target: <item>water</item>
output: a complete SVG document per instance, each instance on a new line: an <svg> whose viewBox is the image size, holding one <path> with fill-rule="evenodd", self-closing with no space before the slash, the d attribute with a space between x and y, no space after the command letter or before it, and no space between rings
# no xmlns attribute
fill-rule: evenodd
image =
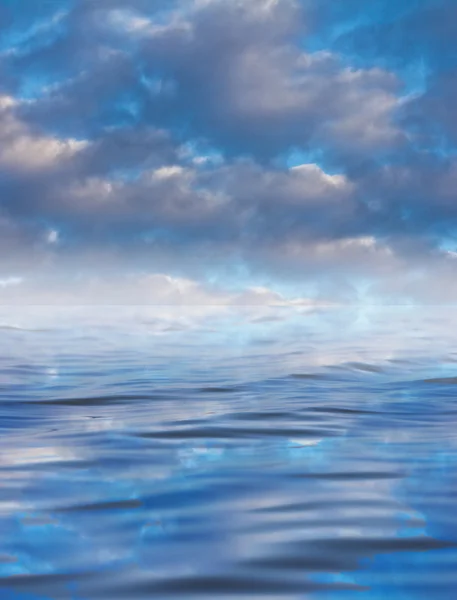
<svg viewBox="0 0 457 600"><path fill-rule="evenodd" d="M62 309L25 307L0 311L0 598L7 600L198 598L340 599L455 600L457 585L457 524L454 513L457 490L457 352L453 345L457 310L442 308L329 309L317 311L287 308L121 307Z"/></svg>

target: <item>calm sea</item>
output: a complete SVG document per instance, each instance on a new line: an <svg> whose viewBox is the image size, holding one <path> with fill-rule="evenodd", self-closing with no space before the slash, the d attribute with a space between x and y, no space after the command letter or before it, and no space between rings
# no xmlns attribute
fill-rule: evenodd
<svg viewBox="0 0 457 600"><path fill-rule="evenodd" d="M455 600L457 596L457 309L442 307L419 309L404 307L326 309L247 307L2 307L0 315L0 600L110 600L255 598L315 600Z"/></svg>

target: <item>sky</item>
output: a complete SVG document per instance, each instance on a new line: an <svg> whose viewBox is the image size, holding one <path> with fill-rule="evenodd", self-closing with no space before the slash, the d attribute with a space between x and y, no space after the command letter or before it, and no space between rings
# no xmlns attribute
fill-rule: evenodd
<svg viewBox="0 0 457 600"><path fill-rule="evenodd" d="M457 302L457 114L454 109L457 86L457 4L452 0L227 0L0 0L0 304L181 304L202 305L451 304Z"/></svg>

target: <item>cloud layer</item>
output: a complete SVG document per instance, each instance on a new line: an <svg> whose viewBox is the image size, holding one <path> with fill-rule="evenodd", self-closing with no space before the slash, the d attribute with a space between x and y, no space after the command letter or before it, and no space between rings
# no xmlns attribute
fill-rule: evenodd
<svg viewBox="0 0 457 600"><path fill-rule="evenodd" d="M0 270L2 302L13 302L18 292L31 303L53 295L63 303L93 302L100 293L89 293L93 281L101 282L107 303L175 302L173 293L163 295L163 277L190 282L179 297L190 304L250 302L253 289L273 290L261 299L307 298L314 302L443 303L456 302L456 155L457 125L454 108L455 7L450 0L427 0L398 4L385 0L372 5L356 0L340 4L311 0L202 0L162 1L82 0L76 3L41 4L20 12L9 2L0 11Z"/></svg>

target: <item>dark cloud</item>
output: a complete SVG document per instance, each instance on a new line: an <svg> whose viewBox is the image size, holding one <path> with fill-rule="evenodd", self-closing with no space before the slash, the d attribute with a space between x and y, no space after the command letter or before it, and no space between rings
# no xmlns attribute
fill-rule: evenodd
<svg viewBox="0 0 457 600"><path fill-rule="evenodd" d="M302 51L296 37L307 35L306 20L297 2L286 0L279 3L259 1L238 3L216 2L205 4L186 17L177 18L161 28L145 27L136 34L142 38L140 54L144 62L146 72L152 78L158 73L176 83L174 92L168 101L173 109L168 115L169 126L173 126L178 117L191 133L208 137L229 153L249 153L260 157L271 156L294 145L306 148L315 145L344 147L346 151L373 151L395 143L400 133L392 126L391 113L396 103L395 92L398 83L392 75L379 69L352 71L340 64L338 57L327 51L311 54ZM156 106L153 102L149 114L152 118ZM353 109L355 104L360 108L356 113Z"/></svg>

